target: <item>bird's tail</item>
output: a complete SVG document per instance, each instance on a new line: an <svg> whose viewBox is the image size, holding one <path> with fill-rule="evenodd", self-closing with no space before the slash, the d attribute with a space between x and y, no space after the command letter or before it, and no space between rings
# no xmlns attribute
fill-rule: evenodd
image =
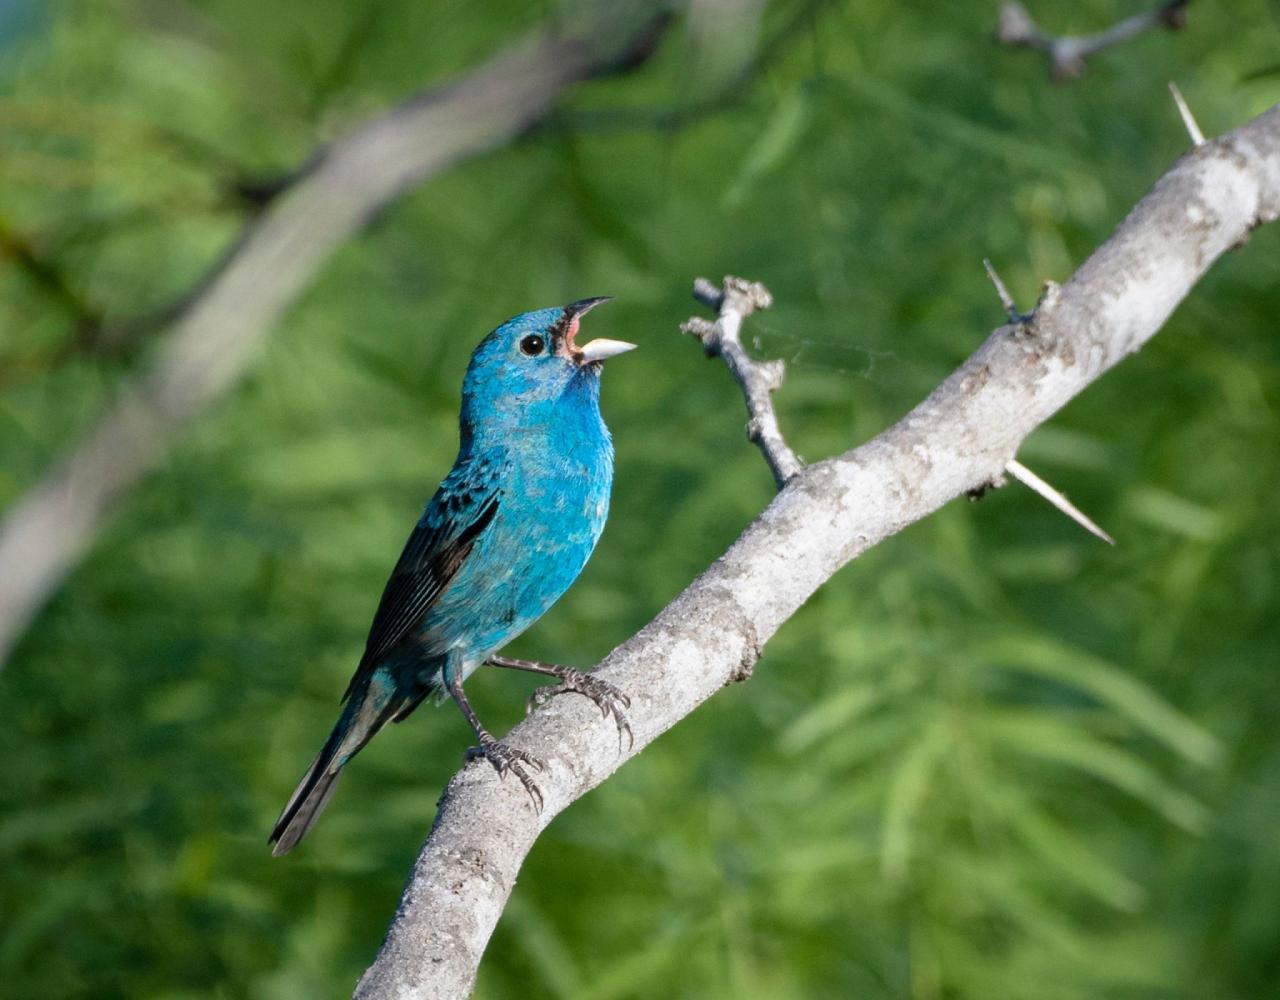
<svg viewBox="0 0 1280 1000"><path fill-rule="evenodd" d="M404 699L395 696L395 685L391 679L376 672L368 680L355 687L337 723L319 753L312 762L279 817L269 838L274 856L283 855L297 845L316 821L335 790L343 767L394 716L402 709Z"/></svg>

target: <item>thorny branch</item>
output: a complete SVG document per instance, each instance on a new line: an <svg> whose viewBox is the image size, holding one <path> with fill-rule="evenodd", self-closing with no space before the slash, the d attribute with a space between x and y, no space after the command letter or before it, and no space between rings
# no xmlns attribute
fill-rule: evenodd
<svg viewBox="0 0 1280 1000"><path fill-rule="evenodd" d="M704 278L695 279L693 294L696 299L719 313L718 321L712 322L700 317L692 317L681 326L680 331L698 337L709 357L721 356L742 390L748 411L747 437L759 447L780 489L803 468L803 464L789 447L781 431L772 402L772 393L781 387L785 371L782 360L756 361L750 358L741 341L740 328L743 317L772 305L772 297L763 284L727 275L720 289ZM1106 543L1114 545L1114 539L1071 502L1065 495L1017 460L1010 460L1004 468L1011 476L1038 494L1066 516ZM1020 324L1031 318L1021 314L1003 282L988 259L982 262L1011 323ZM976 499L990 486L1004 485L1000 476L973 493Z"/></svg>
<svg viewBox="0 0 1280 1000"><path fill-rule="evenodd" d="M750 357L742 343L740 333L742 320L756 311L770 308L773 299L763 284L727 275L720 289L704 278L695 279L693 297L719 314L714 322L694 316L681 325L682 332L695 336L700 340L708 357L721 357L744 393L748 413L747 436L762 452L780 490L804 466L788 445L780 429L771 396L782 384L786 366L781 360L755 361Z"/></svg>
<svg viewBox="0 0 1280 1000"><path fill-rule="evenodd" d="M1017 460L1011 459L1004 468L1011 476L1038 494L1070 519L1107 544L1115 545L1114 539L1076 506L1062 493ZM1018 309L1009 291L989 259L984 258L983 264L989 279L995 288L1003 309L1010 323L1019 326L1029 321L1034 314L1023 315ZM974 499L980 499L988 486L997 487L1004 485L1002 478L998 477L970 495ZM1056 285L1047 282L1046 294L1056 294Z"/></svg>
<svg viewBox="0 0 1280 1000"><path fill-rule="evenodd" d="M484 761L469 764L454 776L442 797L435 823L415 865L381 951L356 988L361 1000L417 1000L467 997L483 953L531 847L554 817L757 661L763 644L836 571L866 550L955 498L989 483L1008 467L1024 438L1101 375L1151 338L1216 258L1242 243L1252 228L1280 217L1280 109L1279 105L1233 132L1195 148L1164 175L1108 239L1063 286L1053 286L1030 315L1001 326L923 402L879 437L843 455L802 468L726 553L640 631L607 656L596 673L630 696L634 746L619 748L615 727L584 699L555 698L516 727L507 738L547 763L539 782L546 806L536 814L515 782L504 784Z"/></svg>
<svg viewBox="0 0 1280 1000"><path fill-rule="evenodd" d="M1152 9L1120 21L1101 31L1089 35L1055 37L1047 34L1036 24L1023 4L1015 0L1001 4L996 38L1005 45L1036 49L1046 52L1054 79L1062 80L1077 77L1084 71L1086 59L1104 49L1129 40L1153 29L1165 28L1175 30L1181 29L1186 24L1186 8L1191 0L1165 0Z"/></svg>

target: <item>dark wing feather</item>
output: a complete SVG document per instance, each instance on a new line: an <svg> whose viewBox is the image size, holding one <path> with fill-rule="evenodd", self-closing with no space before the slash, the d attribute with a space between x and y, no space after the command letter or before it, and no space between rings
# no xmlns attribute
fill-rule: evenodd
<svg viewBox="0 0 1280 1000"><path fill-rule="evenodd" d="M479 537L498 512L501 494L492 468L455 468L436 495L411 535L385 587L367 639L360 666L348 689L345 699L366 671L374 667L418 626L429 607L457 572Z"/></svg>

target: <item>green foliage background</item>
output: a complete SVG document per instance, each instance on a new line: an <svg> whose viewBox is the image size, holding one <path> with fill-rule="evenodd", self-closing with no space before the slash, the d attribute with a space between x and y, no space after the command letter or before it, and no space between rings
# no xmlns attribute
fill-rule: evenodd
<svg viewBox="0 0 1280 1000"><path fill-rule="evenodd" d="M641 72L579 89L543 128L412 193L343 249L267 343L236 393L205 418L134 495L0 676L0 993L9 998L341 998L376 950L441 789L469 741L458 712L426 708L367 749L304 850L272 861L264 835L331 723L382 582L415 515L453 458L459 377L479 336L513 313L604 292L619 297L587 325L643 347L609 367L604 404L619 452L613 520L583 580L512 651L585 666L632 633L728 544L772 494L765 466L743 440L741 402L725 372L677 334L693 276L737 272L769 283L778 306L749 324L763 354L790 360L781 418L802 455L825 456L872 436L920 399L1001 320L979 260L991 256L1025 308L1043 279L1067 277L1187 145L1164 84L1176 78L1209 132L1231 128L1280 99L1280 4L1193 5L1185 32L1154 34L1095 59L1082 80L1055 86L1038 57L994 45L995 4L867 1L767 7L761 36L700 50L681 21ZM1214 268L1151 346L1107 376L1029 441L1022 456L1112 530L1120 545L1104 548L1018 486L946 508L843 570L771 643L752 683L728 689L552 825L531 856L480 973L479 997L1249 998L1272 994L1280 977L1280 358L1280 231L1271 226ZM81 0L7 6L0 33L0 507L10 502L102 411L125 374L145 364L155 332L128 322L164 307L204 271L253 209L237 191L288 170L347 125L466 67L555 11L551 4L306 0ZM479 710L500 731L516 721L530 684L506 674L472 681ZM1090 31L1144 4L1091 0L1033 10L1053 31ZM762 61L725 102L720 90L758 52Z"/></svg>

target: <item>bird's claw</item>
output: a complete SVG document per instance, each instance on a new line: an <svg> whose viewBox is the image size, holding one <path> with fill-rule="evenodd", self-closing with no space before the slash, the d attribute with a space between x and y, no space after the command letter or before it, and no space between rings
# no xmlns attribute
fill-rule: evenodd
<svg viewBox="0 0 1280 1000"><path fill-rule="evenodd" d="M488 760L503 780L509 771L518 778L530 798L536 812L541 814L544 803L542 793L525 768L532 768L540 772L545 770L545 765L536 757L525 751L486 735L481 737L480 746L469 748L465 756L468 761L483 757Z"/></svg>
<svg viewBox="0 0 1280 1000"><path fill-rule="evenodd" d="M588 698L601 710L602 719L613 715L618 729L620 749L623 734L628 737L629 747L634 747L634 736L629 721L622 710L631 707L631 700L623 691L610 683L589 673L565 667L557 685L537 689L530 696L526 704L526 714L547 703L556 695L572 692L581 694Z"/></svg>

